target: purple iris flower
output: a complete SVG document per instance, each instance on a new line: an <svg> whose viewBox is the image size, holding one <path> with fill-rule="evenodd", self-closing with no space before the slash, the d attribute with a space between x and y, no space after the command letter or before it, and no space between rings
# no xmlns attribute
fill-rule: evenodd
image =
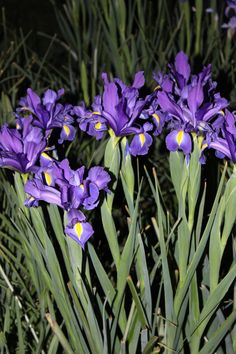
<svg viewBox="0 0 236 354"><path fill-rule="evenodd" d="M77 121L81 130L86 132L90 135L95 137L98 141L99 140L103 137L104 133L107 129L106 118L102 117L102 113L101 96L96 96L92 105L92 110L87 110L84 103L82 102L80 106L75 106L73 110L74 114L78 117Z"/></svg>
<svg viewBox="0 0 236 354"><path fill-rule="evenodd" d="M42 100L30 87L27 91L27 96L21 99L19 103L20 107L16 109L16 113L17 123L20 125L25 116L30 116L33 120L33 125L38 127L45 131L46 137L50 135L52 128L61 128L61 133L58 142L61 143L65 140L73 141L75 134L75 129L73 126L72 105L67 104L63 105L57 102L61 97L64 93L64 89L61 89L57 92L50 89L46 90L44 94Z"/></svg>
<svg viewBox="0 0 236 354"><path fill-rule="evenodd" d="M156 136L160 135L166 123L170 118L168 113L164 113L160 111L160 108L158 100L155 98L150 104L147 108L143 110L141 115L140 118L147 119L151 118L152 123L154 128L153 135Z"/></svg>
<svg viewBox="0 0 236 354"><path fill-rule="evenodd" d="M27 117L22 123L22 127L18 126L19 129L10 128L6 125L3 125L0 130L0 166L12 169L21 172L21 173L36 172L38 169L37 163L41 153L42 153L46 146L46 140L43 135L41 129L38 128L31 125L32 121L32 117Z"/></svg>
<svg viewBox="0 0 236 354"><path fill-rule="evenodd" d="M55 204L61 207L62 207L61 198L61 193L53 187L51 187L47 185L46 186L42 180L42 179L35 177L34 179L30 180L27 181L25 185L25 192L31 196L25 201L25 205L29 207L34 206L38 206L38 201L40 200L44 200L45 202Z"/></svg>
<svg viewBox="0 0 236 354"><path fill-rule="evenodd" d="M59 162L45 156L44 164L32 180L26 181L25 190L29 197L25 202L25 205L29 207L33 206L37 206L40 200L55 204L64 209L68 212L68 224L65 230L67 234L78 242L82 247L87 240L92 235L93 230L90 224L86 222L85 217L79 209L82 207L87 210L93 209L99 204L100 191L109 192L108 185L111 179L108 173L101 167L97 166L90 169L86 178L84 175L85 171L84 165L76 170L72 170L67 159Z"/></svg>
<svg viewBox="0 0 236 354"><path fill-rule="evenodd" d="M222 123L223 110L228 106L228 101L220 96L216 91L216 83L212 81L211 72L211 66L204 67L202 71L196 75L191 75L191 69L187 57L182 51L176 56L174 65L169 65L170 70L169 79L165 78L165 82L173 82L167 84L167 91L164 86L156 92L157 102L161 113L166 115L165 120L166 125L170 132L166 138L166 142L167 148L171 151L181 150L187 155L191 152L192 146L191 133L195 133L198 135L211 136L219 123ZM170 89L172 87L172 92Z"/></svg>
<svg viewBox="0 0 236 354"><path fill-rule="evenodd" d="M76 115L77 115L80 128L99 139L103 136L103 132L109 127L117 137L121 137L131 135L135 135L134 142L129 152L134 155L146 154L153 138L147 133L150 129L143 125L142 116L142 112L151 101L153 99L153 95L149 95L144 99L140 97L139 89L143 87L145 81L143 72L137 72L134 78L133 84L130 86L125 85L120 79L116 78L112 81L109 81L107 74L103 72L102 77L104 84L104 90L102 95L96 97L91 110L86 110L84 104L73 109Z"/></svg>
<svg viewBox="0 0 236 354"><path fill-rule="evenodd" d="M216 156L220 158L224 158L225 156L232 160L234 164L235 162L236 164L236 116L228 110L225 110L224 122L218 134L212 137L212 138L209 136L206 142L207 143L209 148L213 148L216 152Z"/></svg>

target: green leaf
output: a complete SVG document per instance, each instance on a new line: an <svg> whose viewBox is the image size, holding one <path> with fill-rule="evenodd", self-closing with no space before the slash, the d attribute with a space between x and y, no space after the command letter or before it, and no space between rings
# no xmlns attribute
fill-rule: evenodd
<svg viewBox="0 0 236 354"><path fill-rule="evenodd" d="M57 337L61 344L67 354L74 354L74 353L69 343L61 329L57 322L53 319L50 313L47 313L46 316L46 318L50 325L53 331Z"/></svg>
<svg viewBox="0 0 236 354"><path fill-rule="evenodd" d="M132 294L133 301L135 302L136 307L139 319L141 323L143 328L146 327L150 328L149 327L149 326L146 315L144 309L137 292L132 280L131 276L128 276L127 278L127 282L129 286L130 290Z"/></svg>
<svg viewBox="0 0 236 354"><path fill-rule="evenodd" d="M234 310L223 323L218 329L212 336L200 351L198 354L205 354L214 353L214 352L219 344L225 336L235 322L236 320L236 310Z"/></svg>
<svg viewBox="0 0 236 354"><path fill-rule="evenodd" d="M158 340L158 337L157 336L153 336L148 342L145 347L142 353L143 354L151 354L153 353L152 350L154 346Z"/></svg>

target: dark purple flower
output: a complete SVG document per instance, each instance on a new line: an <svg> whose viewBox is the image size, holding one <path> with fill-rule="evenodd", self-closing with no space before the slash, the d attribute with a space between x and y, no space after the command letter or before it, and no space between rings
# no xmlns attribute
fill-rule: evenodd
<svg viewBox="0 0 236 354"><path fill-rule="evenodd" d="M125 85L120 79L116 78L112 81L109 81L107 74L103 72L102 77L104 84L104 93L100 96L96 96L91 110L86 110L84 103L73 109L78 118L79 125L81 129L89 134L95 136L97 140L102 137L104 132L109 128L115 136L120 137L131 135L135 135L134 141L130 150L133 155L146 154L152 140L151 136L147 134L147 126L144 127L143 119L146 119L142 113L143 110L148 108L154 96L153 94L148 96L144 99L140 97L139 89L143 87L145 81L143 72L139 71L135 76L132 86ZM138 139L141 139L139 146L138 143ZM145 145L143 143L145 139Z"/></svg>
<svg viewBox="0 0 236 354"><path fill-rule="evenodd" d="M96 137L97 140L100 140L103 136L105 131L107 130L106 119L102 117L101 112L102 108L100 103L99 103L101 100L100 96L96 96L93 104L92 107L93 110L88 110L85 108L85 104L82 102L80 106L76 106L75 105L73 113L78 117L77 120L79 124L79 126L81 130L86 132L90 135Z"/></svg>
<svg viewBox="0 0 236 354"><path fill-rule="evenodd" d="M0 166L16 170L23 173L34 172L38 170L37 163L40 155L46 147L46 141L40 129L31 125L32 120L29 116L29 118L25 118L20 129L16 129L10 128L5 124L0 130Z"/></svg>
<svg viewBox="0 0 236 354"><path fill-rule="evenodd" d="M25 201L25 205L28 206L32 206L31 201L37 202L41 200L46 201L44 202L55 204L61 207L62 207L61 200L61 193L56 188L48 186L49 185L44 184L42 180L39 178L35 177L34 179L30 180L27 181L25 185L25 191L30 197Z"/></svg>
<svg viewBox="0 0 236 354"><path fill-rule="evenodd" d="M162 89L156 92L156 99L152 102L156 102L159 107L159 112L163 114L165 125L170 132L167 136L166 141L167 148L171 151L181 149L186 154L190 154L192 146L190 133L195 133L198 135L203 135L206 140L208 135L212 137L219 130L223 123L222 119L223 111L228 106L228 101L220 96L216 91L216 83L212 81L211 74L211 66L209 65L202 70L198 75L191 75L191 71L187 56L183 52L179 52L175 59L175 65L170 65L169 82L173 83L168 85L168 90ZM169 90L172 86L172 91Z"/></svg>
<svg viewBox="0 0 236 354"><path fill-rule="evenodd" d="M101 167L97 166L90 169L86 178L84 177L85 169L83 166L76 170L72 170L67 159L60 162L54 160L44 153L43 159L45 159L43 165L32 180L28 180L25 185L25 192L29 195L24 204L29 207L34 206L38 206L38 201L44 201L55 204L64 209L68 212L68 223L65 230L66 233L75 240L83 247L88 238L93 234L93 230L90 224L86 222L85 217L82 212L78 209L82 207L87 210L93 209L99 204L100 191L105 190L103 191L109 192L108 185L111 179L108 173Z"/></svg>
<svg viewBox="0 0 236 354"><path fill-rule="evenodd" d="M83 166L76 170L72 170L67 159L60 162L55 161L50 158L47 164L40 168L36 174L34 179L26 183L26 192L31 196L38 200L48 201L48 196L42 192L47 191L51 192L55 191L55 195L60 198L60 203L56 198L56 204L59 205L66 210L76 209L82 206L86 209L90 210L96 207L99 201L99 195L101 190L108 192L108 184L111 179L108 173L101 167L94 167L90 169L86 178L84 176L85 169Z"/></svg>
<svg viewBox="0 0 236 354"><path fill-rule="evenodd" d="M20 127L26 115L32 118L32 124L37 127L41 129L45 132L46 138L50 135L52 128L61 128L61 133L59 143L61 143L65 140L73 140L75 135L75 130L72 124L74 120L72 116L72 106L68 104L63 105L57 102L61 97L64 93L64 89L60 89L58 92L48 89L44 94L42 100L30 87L27 91L27 96L21 99L19 103L20 107L16 109L17 123Z"/></svg>
<svg viewBox="0 0 236 354"><path fill-rule="evenodd" d="M224 118L224 122L218 133L218 134L213 135L208 137L207 143L209 148L215 149L217 157L222 158L227 157L233 161L233 163L236 163L236 118L234 114L227 110L226 109Z"/></svg>

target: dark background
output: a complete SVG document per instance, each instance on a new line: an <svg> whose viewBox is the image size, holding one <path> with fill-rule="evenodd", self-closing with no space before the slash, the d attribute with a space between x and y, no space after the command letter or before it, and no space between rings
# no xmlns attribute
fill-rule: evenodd
<svg viewBox="0 0 236 354"><path fill-rule="evenodd" d="M48 0L0 0L1 14L1 23L2 21L2 9L4 6L6 16L7 26L17 29L20 27L22 28L24 32L35 31L44 31L52 35L59 31L56 18L53 7L52 3Z"/></svg>

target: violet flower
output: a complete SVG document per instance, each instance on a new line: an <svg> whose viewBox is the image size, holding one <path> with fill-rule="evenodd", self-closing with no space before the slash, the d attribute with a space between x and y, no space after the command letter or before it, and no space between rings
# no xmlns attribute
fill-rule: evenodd
<svg viewBox="0 0 236 354"><path fill-rule="evenodd" d="M61 89L57 92L49 89L45 91L42 100L30 87L27 91L27 96L21 99L19 103L20 107L16 109L16 113L17 123L20 125L25 116L30 116L33 120L33 125L41 129L45 132L46 138L50 135L52 128L60 128L61 132L60 137L58 141L61 144L65 140L73 141L75 134L75 129L72 124L74 120L72 116L72 105L67 104L63 105L57 102L61 97L64 93L64 89Z"/></svg>
<svg viewBox="0 0 236 354"><path fill-rule="evenodd" d="M25 206L38 206L38 201L44 201L55 204L62 208L68 212L68 224L66 227L65 232L71 237L75 239L83 247L84 244L93 232L91 225L85 221L85 217L79 208L83 208L86 210L94 209L98 205L101 191L109 192L108 185L111 179L108 173L101 167L97 166L90 169L86 178L84 175L85 171L84 165L76 170L72 170L67 159L60 162L54 160L45 158L43 167L38 171L33 179L28 181L25 186L25 190L29 197L25 202Z"/></svg>
<svg viewBox="0 0 236 354"><path fill-rule="evenodd" d="M98 140L102 139L103 136L105 131L107 131L106 119L102 117L102 113L101 96L96 96L92 105L92 110L87 110L84 103L82 102L80 106L75 106L73 110L74 114L78 117L77 121L81 130L86 132L90 135L95 137L97 141Z"/></svg>
<svg viewBox="0 0 236 354"><path fill-rule="evenodd" d="M154 95L149 95L144 99L140 98L139 89L143 87L145 81L143 72L138 72L135 76L132 86L126 86L121 80L116 78L112 81L109 81L107 74L103 72L102 77L104 84L104 91L102 95L96 97L91 110L86 110L84 104L73 109L78 118L78 122L81 129L94 136L99 140L102 136L104 131L109 128L115 136L120 137L131 135L134 135L134 142L131 142L132 147L129 152L134 155L146 154L152 141L152 136L146 132L150 130L150 126L144 126L142 119L142 112L151 101Z"/></svg>
<svg viewBox="0 0 236 354"><path fill-rule="evenodd" d="M169 77L165 76L165 80L161 81L166 83L162 88L160 80L159 82L161 89L156 94L161 113L166 114L166 125L170 132L166 138L166 142L167 148L171 151L182 150L186 155L190 154L192 147L191 133L195 133L198 135L203 135L205 138L213 133L216 123L222 122L221 118L223 114L223 109L228 106L228 101L221 97L219 93L215 92L216 83L212 81L211 74L211 66L204 67L202 71L196 75L191 75L191 69L187 57L183 52L179 52L176 56L174 65L169 65L170 70ZM164 76L159 75L154 77L162 79Z"/></svg>
<svg viewBox="0 0 236 354"><path fill-rule="evenodd" d="M46 146L46 141L42 133L41 129L32 126L32 118L28 117L23 119L22 126L18 126L19 129L10 128L6 125L3 125L0 130L0 166L3 167L12 169L22 173L35 172L38 170L37 162L41 153L42 153Z"/></svg>
<svg viewBox="0 0 236 354"><path fill-rule="evenodd" d="M226 110L225 113L224 122L218 134L208 138L205 143L208 145L208 148L213 148L216 152L216 156L220 158L224 158L225 156L232 160L235 165L236 161L236 116L228 110Z"/></svg>

